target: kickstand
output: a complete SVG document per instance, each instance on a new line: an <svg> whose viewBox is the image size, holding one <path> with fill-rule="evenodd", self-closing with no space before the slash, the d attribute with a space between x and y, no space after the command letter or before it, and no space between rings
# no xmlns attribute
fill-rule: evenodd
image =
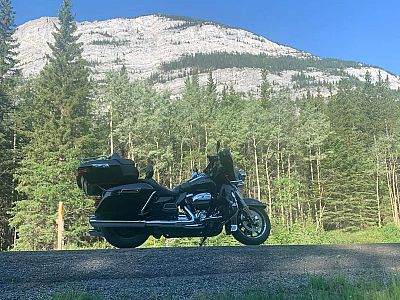
<svg viewBox="0 0 400 300"><path fill-rule="evenodd" d="M203 246L207 238L208 237L202 237L202 238L199 244L199 247Z"/></svg>

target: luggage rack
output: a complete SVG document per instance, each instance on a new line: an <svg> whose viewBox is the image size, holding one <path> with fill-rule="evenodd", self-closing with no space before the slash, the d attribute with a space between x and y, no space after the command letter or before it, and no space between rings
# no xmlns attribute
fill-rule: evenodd
<svg viewBox="0 0 400 300"><path fill-rule="evenodd" d="M114 153L110 155L102 155L94 157L82 158L80 159L81 163L87 162L93 160L98 160L102 159L106 160L111 159L121 159L121 157L118 153Z"/></svg>
<svg viewBox="0 0 400 300"><path fill-rule="evenodd" d="M109 156L103 155L99 156L93 157L84 158L82 158L81 157L80 162L87 162L92 160L107 159L109 158Z"/></svg>

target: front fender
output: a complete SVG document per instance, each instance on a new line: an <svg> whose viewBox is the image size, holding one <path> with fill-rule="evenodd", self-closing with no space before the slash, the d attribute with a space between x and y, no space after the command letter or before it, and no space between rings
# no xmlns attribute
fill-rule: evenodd
<svg viewBox="0 0 400 300"><path fill-rule="evenodd" d="M243 199L247 206L259 207L266 208L266 204L265 204L258 200L249 198L243 198Z"/></svg>
<svg viewBox="0 0 400 300"><path fill-rule="evenodd" d="M237 229L237 214L235 214L225 225L226 234L229 235L233 232L231 231L236 231ZM260 207L264 209L266 208L266 205L260 201L255 199L247 198L243 198L243 200L247 206L254 207ZM232 225L234 225L233 229L232 226Z"/></svg>

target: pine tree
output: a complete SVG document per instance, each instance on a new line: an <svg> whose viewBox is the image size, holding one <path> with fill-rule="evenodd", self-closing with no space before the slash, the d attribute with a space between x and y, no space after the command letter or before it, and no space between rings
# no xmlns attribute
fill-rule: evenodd
<svg viewBox="0 0 400 300"><path fill-rule="evenodd" d="M16 63L16 54L15 49L17 46L16 42L12 36L15 30L15 26L14 22L15 16L11 2L11 0L0 0L0 83L3 83L6 78L10 76L17 71L15 67Z"/></svg>
<svg viewBox="0 0 400 300"><path fill-rule="evenodd" d="M351 89L349 85L342 83L339 90L338 94L331 99L329 105L329 115L334 133L329 141L328 150L329 154L326 160L324 172L329 181L326 185L326 194L327 204L326 221L328 228L341 228L353 230L376 224L376 209L374 193L374 166L373 159L370 154L368 144L363 134L362 129L363 107L359 107L359 91Z"/></svg>
<svg viewBox="0 0 400 300"><path fill-rule="evenodd" d="M53 249L55 242L55 217L58 202L63 201L66 208L65 222L66 230L66 242L70 244L81 245L88 241L86 220L91 208L91 202L86 200L76 186L74 179L74 172L80 157L94 154L92 149L97 149L91 130L91 110L89 98L90 87L86 65L81 56L81 47L75 34L76 26L71 11L71 0L64 0L58 15L59 24L54 34L55 42L51 45L52 55L48 57L48 62L40 74L35 85L34 100L32 109L31 132L28 137L29 142L23 151L24 156L17 173L17 177L19 181L18 188L21 198L16 204L12 223L18 231L17 249Z"/></svg>
<svg viewBox="0 0 400 300"><path fill-rule="evenodd" d="M16 43L12 36L14 32L14 13L10 0L0 0L0 251L9 248L12 244L12 231L8 224L9 212L15 196L13 177L15 166L15 153L13 152L14 142L14 125L13 114L14 100L13 95L15 87L14 79L17 72L16 67L16 55L15 51Z"/></svg>

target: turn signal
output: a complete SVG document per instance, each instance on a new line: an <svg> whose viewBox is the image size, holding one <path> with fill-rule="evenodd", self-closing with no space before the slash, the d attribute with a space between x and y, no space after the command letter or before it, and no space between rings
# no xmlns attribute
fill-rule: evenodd
<svg viewBox="0 0 400 300"><path fill-rule="evenodd" d="M97 208L99 206L101 199L101 197L97 197L93 200L95 200L95 207Z"/></svg>

